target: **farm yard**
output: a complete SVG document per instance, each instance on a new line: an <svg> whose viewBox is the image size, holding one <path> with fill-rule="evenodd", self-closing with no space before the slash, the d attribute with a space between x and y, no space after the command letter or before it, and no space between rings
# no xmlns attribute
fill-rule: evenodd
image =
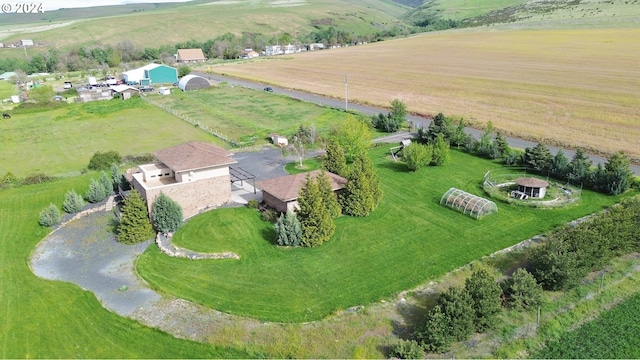
<svg viewBox="0 0 640 360"><path fill-rule="evenodd" d="M614 29L508 30L497 28L428 33L405 38L327 51L298 54L251 62L213 66L213 72L344 99L345 90L344 77L348 74L349 101L385 107L393 97L401 99L412 113L431 115L441 112L454 117L463 117L480 128L489 121L504 133L566 146L586 148L593 152L610 153L623 150L640 161L640 127L637 116L640 105L640 73L638 69L640 45L636 40L640 35L640 30L632 28Z"/></svg>

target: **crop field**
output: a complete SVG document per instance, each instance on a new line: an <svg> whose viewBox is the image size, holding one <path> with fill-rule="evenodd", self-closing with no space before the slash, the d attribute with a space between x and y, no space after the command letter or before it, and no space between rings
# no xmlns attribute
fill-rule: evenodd
<svg viewBox="0 0 640 360"><path fill-rule="evenodd" d="M70 105L55 110L23 113L13 113L12 118L0 121L0 142L2 146L0 153L0 175L10 171L16 176L21 177L34 173L44 173L48 175L76 174L86 167L94 152L114 150L124 156L147 153L188 141L215 141L214 137L160 109L146 104L139 99L130 99L126 101L113 100Z"/></svg>
<svg viewBox="0 0 640 360"><path fill-rule="evenodd" d="M348 94L350 101L386 106L395 98L402 100L411 112L428 115L442 112L448 116L462 117L479 125L489 121L504 132L535 140L575 147L582 147L606 155L623 149L636 160L640 160L640 124L638 117L640 106L640 41L640 29L597 29L497 31L474 29L469 30L422 34L402 39L332 50L318 51L213 67L214 72L340 98L345 96L344 78L348 73Z"/></svg>
<svg viewBox="0 0 640 360"><path fill-rule="evenodd" d="M451 186L482 195L482 176L488 169L499 168L499 164L453 150L451 165L426 169L419 173L408 172L404 164L395 162L388 157L388 148L384 146L370 152L386 194L377 209L367 218L340 217L336 220L337 232L327 244L314 248L280 248L273 245L275 235L272 224L261 221L258 211L245 208L220 209L205 213L190 220L172 239L180 246L203 252L231 251L239 254L242 260L194 261L167 257L154 247L149 248L139 259L137 266L139 274L160 292L191 300L221 311L262 320L281 322L304 322L322 319L331 314L355 306L374 303L433 279L474 260L517 243L567 221L601 210L620 199L583 191L581 204L562 209L539 210L498 203L499 213L478 221L439 204L440 198Z"/></svg>
<svg viewBox="0 0 640 360"><path fill-rule="evenodd" d="M277 133L287 137L294 134L301 124L307 127L315 127L319 132L330 130L335 124L344 120L349 115L342 111L308 104L280 95L238 87L221 86L198 91L186 92L177 91L170 96L153 96L153 101L158 102L187 117L202 124L231 139L239 142L254 141L264 143L270 133Z"/></svg>

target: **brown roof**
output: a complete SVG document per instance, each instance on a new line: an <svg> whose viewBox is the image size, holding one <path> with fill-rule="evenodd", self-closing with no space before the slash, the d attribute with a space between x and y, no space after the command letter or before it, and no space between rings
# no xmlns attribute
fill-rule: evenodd
<svg viewBox="0 0 640 360"><path fill-rule="evenodd" d="M206 60L206 59L203 53L202 49L196 48L198 49L179 49L177 52L177 60L180 61L189 61L202 60Z"/></svg>
<svg viewBox="0 0 640 360"><path fill-rule="evenodd" d="M528 177L524 178L519 178L515 180L516 184L522 186L537 188L542 188L547 187L550 185L547 181L540 179Z"/></svg>
<svg viewBox="0 0 640 360"><path fill-rule="evenodd" d="M189 142L180 145L160 150L154 153L157 159L166 165L174 171L181 171L198 169L219 166L228 165L238 162L230 157L231 153L213 144L201 142Z"/></svg>
<svg viewBox="0 0 640 360"><path fill-rule="evenodd" d="M306 182L306 178L308 174L313 178L315 178L321 173L320 169L309 172L309 173L302 173L284 176L267 180L259 181L256 184L262 191L270 194L282 201L286 202L296 200L299 196L299 192ZM347 182L345 178L330 172L325 172L331 180L332 190L342 189Z"/></svg>

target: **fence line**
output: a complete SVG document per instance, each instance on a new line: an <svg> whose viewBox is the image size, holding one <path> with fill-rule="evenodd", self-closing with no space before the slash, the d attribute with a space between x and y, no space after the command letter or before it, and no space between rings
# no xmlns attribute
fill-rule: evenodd
<svg viewBox="0 0 640 360"><path fill-rule="evenodd" d="M225 135L210 128L206 125L194 120L183 114L178 112L170 107L150 99L145 96L140 96L144 101L152 105L162 109L169 113L186 122L192 125L196 126L206 132L220 139L229 144L233 147L241 147L241 144L234 140L230 139Z"/></svg>

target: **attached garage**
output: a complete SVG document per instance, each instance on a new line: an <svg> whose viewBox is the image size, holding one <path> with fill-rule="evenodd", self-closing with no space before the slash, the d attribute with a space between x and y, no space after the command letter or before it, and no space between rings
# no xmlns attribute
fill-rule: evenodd
<svg viewBox="0 0 640 360"><path fill-rule="evenodd" d="M203 77L195 75L186 75L179 80L178 86L181 90L186 91L197 90L211 87L209 81Z"/></svg>

